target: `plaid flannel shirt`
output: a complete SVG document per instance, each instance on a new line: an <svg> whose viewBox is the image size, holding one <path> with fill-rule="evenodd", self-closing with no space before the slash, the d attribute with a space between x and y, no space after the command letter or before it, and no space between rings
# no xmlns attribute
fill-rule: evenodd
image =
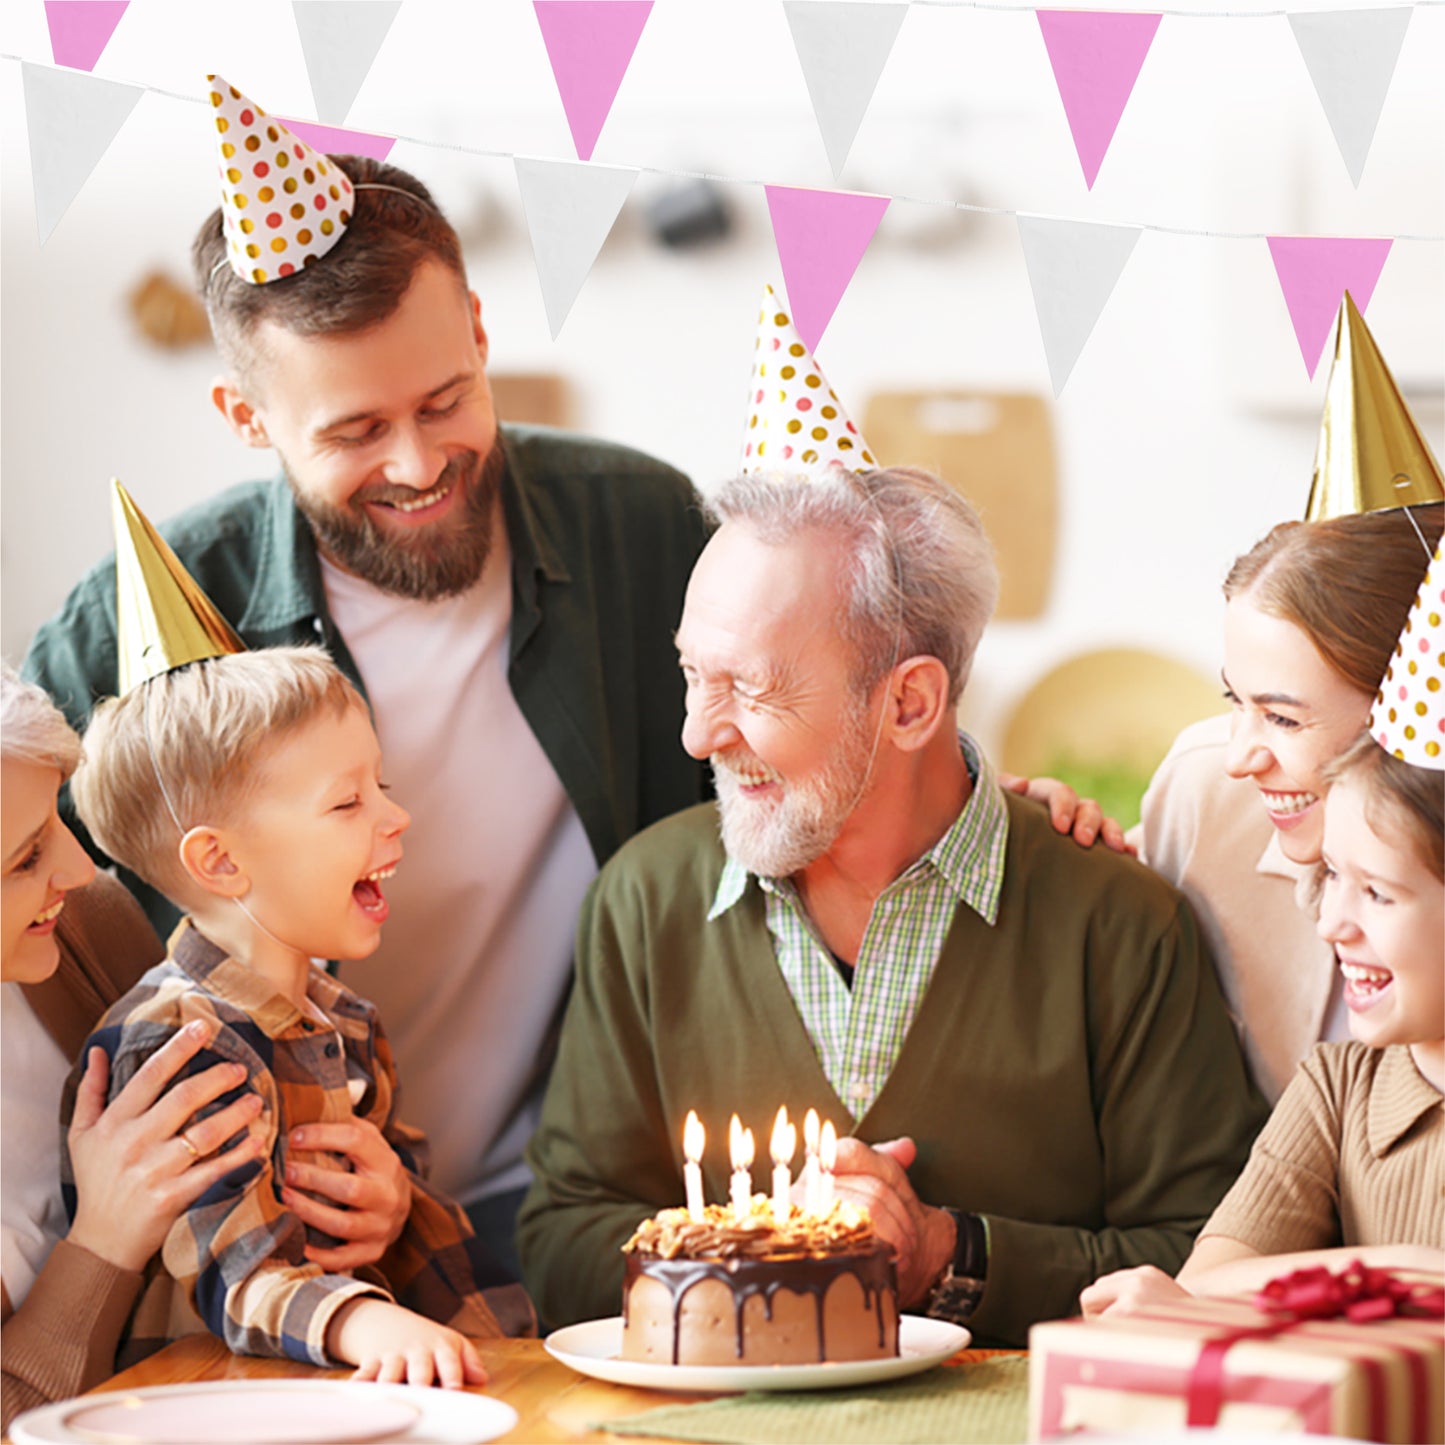
<svg viewBox="0 0 1445 1445"><path fill-rule="evenodd" d="M117 1366L124 1367L175 1339L207 1328L236 1352L335 1366L325 1349L326 1328L341 1305L362 1295L390 1300L472 1336L501 1332L476 1288L466 1245L472 1231L459 1207L430 1189L422 1177L423 1135L395 1119L397 1084L391 1053L372 1006L318 968L312 970L307 995L329 1022L325 1025L275 992L263 979L208 941L186 919L171 938L169 955L109 1010L85 1046L65 1092L62 1121L68 1123L87 1051L98 1044L110 1058L110 1098L114 1098L149 1057L190 1020L207 1018L218 1026L216 1036L175 1081L227 1060L245 1066L247 1080L202 1112L214 1112L248 1089L261 1095L264 1108L249 1128L266 1139L266 1155L232 1171L180 1215L148 1269L145 1287L122 1344ZM373 1122L397 1153L410 1178L411 1208L406 1225L377 1265L345 1274L328 1273L304 1257L309 1231L279 1198L288 1158L332 1168L347 1168L344 1158L290 1148L289 1132L298 1125L355 1118ZM74 1176L68 1148L62 1144L62 1184L68 1209L75 1214ZM335 1241L315 1234L310 1241L324 1246Z"/></svg>

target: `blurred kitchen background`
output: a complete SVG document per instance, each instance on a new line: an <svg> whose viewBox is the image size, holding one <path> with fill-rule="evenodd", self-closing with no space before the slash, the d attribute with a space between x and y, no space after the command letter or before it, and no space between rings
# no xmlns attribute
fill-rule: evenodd
<svg viewBox="0 0 1445 1445"><path fill-rule="evenodd" d="M1219 708L1220 581L1235 554L1304 507L1329 359L1308 378L1264 241L1223 238L1216 231L1398 237L1366 315L1436 454L1445 454L1445 244L1445 162L1445 5L1416 6L1359 189L1352 187L1285 16L1244 2L1174 5L1160 27L1093 191L1086 189L1033 11L911 4L841 179L831 171L779 0L657 0L592 160L644 169L558 339L550 338L510 157L576 158L530 0L405 0L347 124L402 137L389 158L429 183L462 234L491 342L491 371L503 416L547 420L630 443L680 466L706 491L734 469L761 284L783 288L762 183L870 191L895 197L817 351L821 366L880 459L935 467L977 501L999 546L1005 593L961 708L965 723L1005 767L1063 772L1126 815L1178 725ZM133 0L94 74L154 88L141 101L42 250L37 241L18 58L52 63L41 0L8 0L0 7L3 263L0 279L0 643L14 662L81 572L110 548L106 480L118 475L157 521L232 482L272 472L272 458L234 442L208 400L217 360L190 300L188 242L216 198L206 72L218 71L276 115L316 113L288 0ZM953 203L1171 229L1144 233L1061 398L1055 402L1014 220L955 209Z"/></svg>

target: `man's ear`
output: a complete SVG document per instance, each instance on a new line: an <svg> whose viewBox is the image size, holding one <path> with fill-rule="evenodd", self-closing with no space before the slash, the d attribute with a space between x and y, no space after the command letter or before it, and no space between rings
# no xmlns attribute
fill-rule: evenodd
<svg viewBox="0 0 1445 1445"><path fill-rule="evenodd" d="M951 724L952 712L948 699L949 683L947 669L937 657L920 655L905 660L895 666L888 682L892 742L902 751L913 751L923 748L937 733L941 725Z"/></svg>
<svg viewBox="0 0 1445 1445"><path fill-rule="evenodd" d="M217 897L234 898L243 896L250 888L249 878L232 857L226 837L222 831L207 825L197 825L184 835L179 844L179 858L189 877L200 887Z"/></svg>
<svg viewBox="0 0 1445 1445"><path fill-rule="evenodd" d="M249 446L266 449L272 445L260 414L240 389L235 380L227 375L213 379L211 394L212 403L220 413L235 436Z"/></svg>
<svg viewBox="0 0 1445 1445"><path fill-rule="evenodd" d="M486 331L482 321L482 309L480 297L475 291L469 291L468 294L471 308L474 337L479 349L483 366L487 362L489 350L489 343Z"/></svg>

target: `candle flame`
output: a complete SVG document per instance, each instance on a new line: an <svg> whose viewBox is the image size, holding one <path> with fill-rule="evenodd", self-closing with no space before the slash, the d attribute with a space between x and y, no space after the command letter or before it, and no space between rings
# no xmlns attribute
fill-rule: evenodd
<svg viewBox="0 0 1445 1445"><path fill-rule="evenodd" d="M775 1165L789 1165L796 1151L797 1133L796 1126L789 1122L785 1105L778 1112L773 1129L770 1142L770 1154Z"/></svg>
<svg viewBox="0 0 1445 1445"><path fill-rule="evenodd" d="M683 1138L684 1155L690 1163L699 1163L704 1152L706 1139L705 1130L695 1110L690 1110L686 1119Z"/></svg>
<svg viewBox="0 0 1445 1445"><path fill-rule="evenodd" d="M750 1169L755 1156L755 1148L752 1130L743 1128L738 1117L735 1113L730 1120L729 1144L731 1168L735 1171Z"/></svg>
<svg viewBox="0 0 1445 1445"><path fill-rule="evenodd" d="M819 1148L819 1156L821 1167L826 1171L831 1172L835 1168L837 1151L837 1132L831 1120L823 1124Z"/></svg>
<svg viewBox="0 0 1445 1445"><path fill-rule="evenodd" d="M820 1132L819 1117L816 1109L810 1108L805 1116L804 1129L804 1135L806 1148L809 1153L816 1153L818 1149Z"/></svg>

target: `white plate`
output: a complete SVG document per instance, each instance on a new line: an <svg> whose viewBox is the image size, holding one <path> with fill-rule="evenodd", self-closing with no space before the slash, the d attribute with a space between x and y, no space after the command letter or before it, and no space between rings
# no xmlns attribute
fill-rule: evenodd
<svg viewBox="0 0 1445 1445"><path fill-rule="evenodd" d="M10 1426L12 1445L108 1445L164 1439L169 1445L278 1444L341 1445L382 1440L418 1445L465 1445L494 1439L514 1428L517 1412L500 1400L470 1392L317 1378L313 1380L264 1380L161 1386L60 1401L17 1417Z"/></svg>
<svg viewBox="0 0 1445 1445"><path fill-rule="evenodd" d="M675 1366L620 1359L622 1321L620 1317L584 1322L555 1331L544 1341L546 1349L561 1362L583 1374L614 1383L673 1391L816 1390L887 1381L919 1373L939 1364L969 1344L969 1330L947 1322L905 1315L899 1319L899 1356L887 1359L795 1365L755 1366Z"/></svg>

